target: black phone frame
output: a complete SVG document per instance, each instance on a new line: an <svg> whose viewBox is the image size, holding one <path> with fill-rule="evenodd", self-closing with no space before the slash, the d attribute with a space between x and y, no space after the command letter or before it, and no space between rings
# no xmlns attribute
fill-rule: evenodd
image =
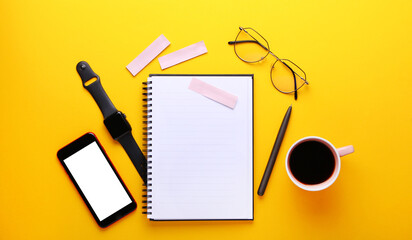
<svg viewBox="0 0 412 240"><path fill-rule="evenodd" d="M92 132L88 132L59 150L57 153L57 156L60 162L85 203L92 214L95 220L100 227L105 228L128 214L136 209L137 205L133 197L126 186L113 165L110 159L101 145L96 136ZM124 189L132 201L132 202L119 210L108 217L100 221L95 212L71 173L63 161L88 145L94 142L96 142L101 151L105 157L116 176L122 185Z"/></svg>

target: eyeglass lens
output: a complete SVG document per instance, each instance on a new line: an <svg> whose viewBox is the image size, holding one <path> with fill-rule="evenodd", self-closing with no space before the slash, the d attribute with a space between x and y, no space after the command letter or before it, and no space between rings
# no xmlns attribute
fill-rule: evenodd
<svg viewBox="0 0 412 240"><path fill-rule="evenodd" d="M272 83L276 89L284 93L290 93L302 87L306 82L302 79L306 79L306 75L297 65L290 61L286 59L282 59L276 61L272 66L271 73L271 77ZM295 86L294 75L295 74L296 84Z"/></svg>
<svg viewBox="0 0 412 240"><path fill-rule="evenodd" d="M266 40L259 34L251 28L246 28L241 30L237 36L234 47L235 48L235 52L239 58L240 58L244 61L249 62L257 62L262 60L268 55L269 51L269 46Z"/></svg>

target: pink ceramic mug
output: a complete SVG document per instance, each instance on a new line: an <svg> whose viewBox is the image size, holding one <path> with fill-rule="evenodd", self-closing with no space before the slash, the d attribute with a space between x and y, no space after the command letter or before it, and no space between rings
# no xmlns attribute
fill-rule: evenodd
<svg viewBox="0 0 412 240"><path fill-rule="evenodd" d="M327 188L334 183L338 176L340 171L341 162L340 157L341 157L354 152L354 147L351 145L336 149L330 142L325 139L319 137L313 136L309 136L311 137L306 137L299 140L292 145L287 154L286 159L286 170L289 177L295 185L305 190L310 191L319 191ZM307 184L303 183L296 178L292 173L290 166L290 159L292 151L298 146L303 143L309 141L313 141L318 142L329 148L333 155L335 163L334 165L334 169L330 177L326 180L320 183L314 184Z"/></svg>

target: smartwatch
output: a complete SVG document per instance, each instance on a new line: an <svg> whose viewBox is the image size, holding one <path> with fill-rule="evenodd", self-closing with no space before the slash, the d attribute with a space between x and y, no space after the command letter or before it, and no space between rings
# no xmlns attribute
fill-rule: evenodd
<svg viewBox="0 0 412 240"><path fill-rule="evenodd" d="M87 62L82 61L77 64L76 69L82 80L83 87L87 89L96 102L102 113L104 118L104 123L112 138L120 143L125 150L146 186L147 183L147 161L141 150L133 137L131 132L132 128L126 118L126 115L116 109L103 88L100 81L100 77L93 71Z"/></svg>

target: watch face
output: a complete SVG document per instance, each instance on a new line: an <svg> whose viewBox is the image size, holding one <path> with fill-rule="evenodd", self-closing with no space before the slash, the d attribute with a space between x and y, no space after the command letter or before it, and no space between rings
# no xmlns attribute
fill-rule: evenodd
<svg viewBox="0 0 412 240"><path fill-rule="evenodd" d="M124 114L120 112L116 112L105 119L104 122L105 125L112 137L116 140L124 134L131 131L131 127L127 120L126 119Z"/></svg>

